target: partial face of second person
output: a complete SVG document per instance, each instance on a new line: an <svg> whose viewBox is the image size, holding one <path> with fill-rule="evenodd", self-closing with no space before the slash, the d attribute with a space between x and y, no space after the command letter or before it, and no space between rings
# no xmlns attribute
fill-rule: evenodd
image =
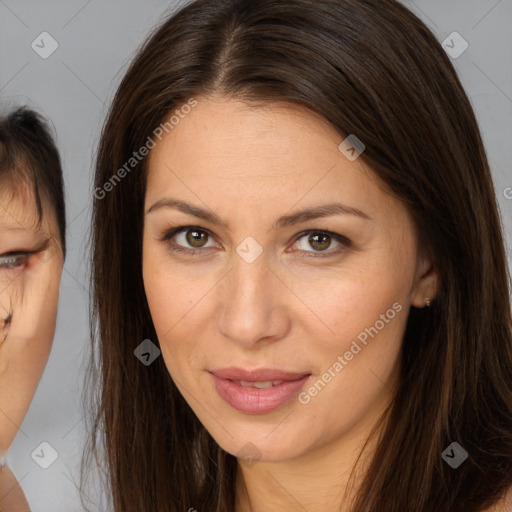
<svg viewBox="0 0 512 512"><path fill-rule="evenodd" d="M424 308L426 297L434 297L436 279L431 263L418 252L414 227L404 206L383 189L381 182L361 160L349 161L337 148L343 139L335 129L311 112L282 104L256 107L218 96L197 98L198 104L151 150L148 171L143 242L143 276L148 302L165 362L172 378L196 415L222 448L235 455L254 444L260 462L299 460L362 440L396 389L397 364L410 305ZM217 391L210 371L233 366L249 370L268 368L311 375L297 396L273 410L258 413L241 411L224 400ZM343 205L344 212L317 218L302 217L295 223L276 223L280 217L334 203ZM180 201L215 214L221 223L169 206L169 201ZM171 234L171 229L183 226L183 231ZM309 391L319 379L324 383Z"/></svg>
<svg viewBox="0 0 512 512"><path fill-rule="evenodd" d="M41 226L37 225L37 208L31 188L27 184L10 190L11 184L2 183L0 198L0 457L5 455L23 420L36 390L49 356L55 331L60 281L63 263L63 257L57 220L52 207L43 202L43 214Z"/></svg>

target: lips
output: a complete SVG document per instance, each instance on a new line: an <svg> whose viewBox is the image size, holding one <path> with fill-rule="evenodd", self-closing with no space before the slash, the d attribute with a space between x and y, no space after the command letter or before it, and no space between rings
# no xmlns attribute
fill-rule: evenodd
<svg viewBox="0 0 512 512"><path fill-rule="evenodd" d="M261 414L270 412L283 406L298 394L310 377L310 373L287 372L279 370L268 369L248 370L237 368L226 368L224 369L210 371L218 394L231 406L241 412L252 414Z"/></svg>
<svg viewBox="0 0 512 512"><path fill-rule="evenodd" d="M228 368L212 370L209 372L220 378L234 381L255 382L280 381L291 381L300 379L305 376L311 374L308 372L288 372L280 370L268 369L265 368L261 369L247 370L235 367L230 367Z"/></svg>

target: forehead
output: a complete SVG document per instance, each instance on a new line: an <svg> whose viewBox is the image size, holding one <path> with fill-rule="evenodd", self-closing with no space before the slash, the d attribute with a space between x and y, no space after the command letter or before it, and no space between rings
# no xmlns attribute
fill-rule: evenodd
<svg viewBox="0 0 512 512"><path fill-rule="evenodd" d="M302 107L286 103L248 104L238 100L215 97L200 98L197 101L197 105L179 120L150 153L150 162L170 150L176 153L182 153L180 149L189 152L191 157L208 158L213 164L222 159L230 159L243 157L247 165L252 164L264 165L278 156L280 160L300 157L321 150L336 149L340 136L335 129L318 115Z"/></svg>
<svg viewBox="0 0 512 512"><path fill-rule="evenodd" d="M21 180L16 180L4 176L1 181L0 196L0 227L3 231L40 230L38 213L35 194L32 186ZM52 215L48 215L49 212L43 201L42 206L43 212L42 227L48 227L48 223L51 222Z"/></svg>
<svg viewBox="0 0 512 512"><path fill-rule="evenodd" d="M218 97L197 98L197 105L184 115L149 153L146 200L154 202L167 192L175 192L195 200L222 196L227 201L239 201L242 196L247 205L264 202L270 207L292 207L296 201L317 202L321 195L328 194L330 199L353 199L362 193L376 196L385 192L382 183L371 169L360 158L350 162L339 150L343 135L319 115L305 108L290 104L276 103L248 105L240 101Z"/></svg>
<svg viewBox="0 0 512 512"><path fill-rule="evenodd" d="M344 137L331 125L319 115L303 107L285 103L249 104L237 100L215 96L197 99L197 105L179 119L175 116L173 126L148 154L148 184L160 189L162 182L177 179L176 173L184 172L189 177L199 178L203 181L230 180L225 183L231 186L244 182L250 186L276 185L275 180L279 180L279 184L303 188L318 174L327 173L334 164L347 174L354 170L373 178L361 159L353 163L342 157L338 147Z"/></svg>

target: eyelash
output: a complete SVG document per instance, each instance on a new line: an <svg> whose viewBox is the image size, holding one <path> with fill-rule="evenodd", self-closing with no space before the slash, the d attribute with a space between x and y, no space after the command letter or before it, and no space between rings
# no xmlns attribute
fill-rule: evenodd
<svg viewBox="0 0 512 512"><path fill-rule="evenodd" d="M294 244L303 237L310 234L315 234L326 235L330 237L341 244L341 246L334 250L328 251L296 251L305 253L299 257L325 258L330 257L341 253L352 246L352 242L348 238L333 232L322 230L306 230L296 235L293 242ZM185 232L194 230L205 233L209 236L213 238L209 231L198 226L178 226L166 232L160 239L160 241L168 243L172 251L193 256L200 256L204 249L199 248L195 249L185 248L180 246L172 245L168 242L176 235Z"/></svg>

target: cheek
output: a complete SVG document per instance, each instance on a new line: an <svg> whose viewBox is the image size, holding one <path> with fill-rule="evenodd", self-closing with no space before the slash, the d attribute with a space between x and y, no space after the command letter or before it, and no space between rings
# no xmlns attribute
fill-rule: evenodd
<svg viewBox="0 0 512 512"><path fill-rule="evenodd" d="M312 431L316 433L314 444L324 444L351 430L356 424L375 421L377 413L395 386L397 364L400 360L403 333L405 328L408 308L397 299L396 290L392 287L384 288L346 281L341 285L332 288L314 303L316 313L331 329L322 326L321 330L311 329L308 334L309 344L306 348L319 371L298 397L302 424L297 426L297 436L309 440Z"/></svg>
<svg viewBox="0 0 512 512"><path fill-rule="evenodd" d="M24 278L23 273L25 272L26 266L21 267L7 268L0 268L0 320L4 321L4 317L8 315L18 303L21 303L24 286Z"/></svg>
<svg viewBox="0 0 512 512"><path fill-rule="evenodd" d="M358 337L363 343L365 339L364 333L375 328L380 332L400 331L403 324L400 320L401 314L406 308L404 295L394 288L374 287L345 284L339 291L331 293L327 307L326 316L332 319L331 324L335 336L345 339Z"/></svg>
<svg viewBox="0 0 512 512"><path fill-rule="evenodd" d="M165 363L170 373L174 376L194 366L191 361L194 356L196 344L193 340L198 338L197 325L193 316L198 314L196 309L208 288L202 280L194 279L177 270L177 266L160 260L161 258L146 254L143 261L143 277L146 296L150 312Z"/></svg>
<svg viewBox="0 0 512 512"><path fill-rule="evenodd" d="M378 265L362 265L358 263L351 268L320 273L307 280L299 276L294 276L292 289L295 295L302 303L299 309L304 311L303 319L313 339L317 338L320 345L327 349L343 350L356 337L362 332L378 323L377 327L381 330L400 332L403 324L399 319L400 315L398 309L404 311L408 305L407 290L408 276L398 278Z"/></svg>
<svg viewBox="0 0 512 512"><path fill-rule="evenodd" d="M307 288L299 283L294 290L300 297L307 297L307 304L314 314L308 314L302 326L306 330L311 344L309 348L318 363L319 373L309 388L306 388L301 403L311 405L305 408L314 416L321 410L329 411L332 405L337 403L343 406L340 410L335 408L324 417L334 430L339 429L341 423L354 421L362 415L381 394L385 388L399 358L409 307L407 292L407 269L399 279L391 270L392 266L384 265L362 265L313 280ZM380 270L371 272L371 268Z"/></svg>
<svg viewBox="0 0 512 512"><path fill-rule="evenodd" d="M166 337L179 330L181 325L193 323L194 310L208 289L204 281L196 278L192 280L188 279L184 275L172 270L172 266L168 265L165 271L148 265L148 269L144 274L144 284L146 296L151 314L157 333Z"/></svg>

